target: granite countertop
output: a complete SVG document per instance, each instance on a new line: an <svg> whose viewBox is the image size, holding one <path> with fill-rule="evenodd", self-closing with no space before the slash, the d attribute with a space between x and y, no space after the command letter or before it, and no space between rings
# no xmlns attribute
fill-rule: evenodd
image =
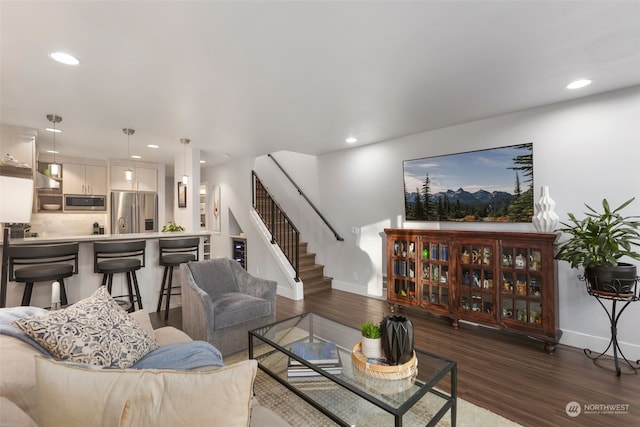
<svg viewBox="0 0 640 427"><path fill-rule="evenodd" d="M154 232L142 233L120 234L75 235L61 236L46 236L19 238L10 238L11 245L30 244L60 243L71 242L85 242L125 240L148 239L150 240L162 238L177 238L182 236L186 237L199 236L206 236L212 233L209 231L198 231L186 232ZM1 236L0 234L0 243L2 243Z"/></svg>

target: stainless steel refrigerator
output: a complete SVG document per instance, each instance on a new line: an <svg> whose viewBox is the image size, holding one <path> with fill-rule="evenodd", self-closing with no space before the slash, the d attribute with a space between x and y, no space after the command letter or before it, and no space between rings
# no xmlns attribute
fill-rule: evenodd
<svg viewBox="0 0 640 427"><path fill-rule="evenodd" d="M156 192L137 192L115 191L111 193L111 234L120 234L154 232L158 232L158 197Z"/></svg>

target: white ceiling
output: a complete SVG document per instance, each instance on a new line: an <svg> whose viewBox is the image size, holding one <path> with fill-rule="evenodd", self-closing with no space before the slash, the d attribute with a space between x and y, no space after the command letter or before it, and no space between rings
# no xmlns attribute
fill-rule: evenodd
<svg viewBox="0 0 640 427"><path fill-rule="evenodd" d="M172 163L182 152L180 138L189 138L209 164L286 149L314 155L349 148L344 139L353 135L366 144L519 110L640 84L640 1L320 1L277 2L147 1L0 1L1 27L1 123L38 128L40 149L49 148L52 140L45 114L55 113L63 117L56 145L62 155L95 158L124 158L128 152L124 126L137 130L131 138L131 152L142 155L144 161ZM81 65L74 67L54 63L46 54L61 50L79 57ZM595 82L584 90L570 91L564 88L567 83L585 76ZM157 151L145 147L149 143L161 145Z"/></svg>

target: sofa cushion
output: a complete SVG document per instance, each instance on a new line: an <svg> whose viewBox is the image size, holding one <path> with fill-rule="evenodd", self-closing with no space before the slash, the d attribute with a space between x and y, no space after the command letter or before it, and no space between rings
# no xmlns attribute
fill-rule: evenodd
<svg viewBox="0 0 640 427"><path fill-rule="evenodd" d="M103 285L92 295L63 310L53 311L46 314L16 320L14 323L25 333L49 351L53 357L82 364L114 368L128 368L149 352L158 348L158 344L139 323L125 312L113 299Z"/></svg>
<svg viewBox="0 0 640 427"><path fill-rule="evenodd" d="M11 407L5 406L10 402L24 412L37 423L38 411L38 404L35 381L35 368L34 357L40 354L38 350L25 342L13 337L5 335L0 335L0 397L4 400L0 401L0 426L20 426L24 424L10 422L10 415L14 413Z"/></svg>
<svg viewBox="0 0 640 427"><path fill-rule="evenodd" d="M221 329L248 322L248 321L270 315L272 313L270 301L259 298L239 292L231 292L220 296L212 302L214 309L214 319L215 329Z"/></svg>
<svg viewBox="0 0 640 427"><path fill-rule="evenodd" d="M216 258L208 260L196 262L190 262L187 264L197 285L213 298L216 298L220 295L230 292L238 292L239 288L234 274L227 258Z"/></svg>
<svg viewBox="0 0 640 427"><path fill-rule="evenodd" d="M37 392L40 405L42 426L132 426L151 425L155 427L184 425L193 426L249 426L253 384L258 366L255 360L246 360L217 370L204 372L120 369L91 369L74 366L38 357L36 361Z"/></svg>
<svg viewBox="0 0 640 427"><path fill-rule="evenodd" d="M167 345L167 344L179 342L188 342L193 341L187 334L180 330L170 326L165 326L154 330L154 337L159 346Z"/></svg>
<svg viewBox="0 0 640 427"><path fill-rule="evenodd" d="M29 415L13 402L4 396L0 396L0 426L38 427L33 419Z"/></svg>
<svg viewBox="0 0 640 427"><path fill-rule="evenodd" d="M129 313L129 317L130 316L137 321L140 325L150 336L155 338L155 332L150 320L149 314L146 310L143 309Z"/></svg>

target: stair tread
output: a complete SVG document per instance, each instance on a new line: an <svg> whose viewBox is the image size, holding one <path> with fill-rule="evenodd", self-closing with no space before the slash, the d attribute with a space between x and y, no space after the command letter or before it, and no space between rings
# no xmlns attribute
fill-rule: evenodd
<svg viewBox="0 0 640 427"><path fill-rule="evenodd" d="M331 288L333 278L324 275L324 265L316 263L316 253L308 252L308 242L300 241L298 244L298 274L303 283L305 294L319 291L327 288ZM284 228L289 222L278 219L274 225L275 230L272 230L271 232L276 241L282 241L291 242L286 239L290 236ZM264 220L265 224L269 224L271 220L271 216L267 213L261 213L260 216ZM268 197L262 194L258 197Z"/></svg>
<svg viewBox="0 0 640 427"><path fill-rule="evenodd" d="M302 282L306 285L309 283L321 282L328 281L332 281L333 278L328 276L322 276L320 277L308 280L306 282L304 281Z"/></svg>
<svg viewBox="0 0 640 427"><path fill-rule="evenodd" d="M312 270L318 268L322 268L325 266L321 264L314 264L316 263L308 265L303 269L308 270Z"/></svg>
<svg viewBox="0 0 640 427"><path fill-rule="evenodd" d="M332 278L327 276L323 276L323 277L310 280L306 281L303 281L304 289L304 294L310 294L316 292L321 291L328 288L330 289L332 284Z"/></svg>

